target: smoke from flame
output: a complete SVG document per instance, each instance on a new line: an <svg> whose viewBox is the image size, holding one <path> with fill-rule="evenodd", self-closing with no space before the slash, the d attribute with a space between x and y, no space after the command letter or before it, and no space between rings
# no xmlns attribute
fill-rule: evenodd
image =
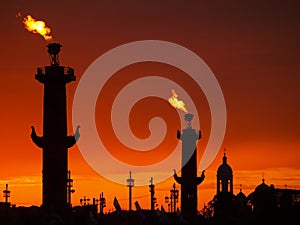
<svg viewBox="0 0 300 225"><path fill-rule="evenodd" d="M185 108L185 103L181 100L178 99L178 95L176 93L174 89L172 89L172 98L171 96L168 100L170 104L174 107L183 111L186 113L189 111Z"/></svg>
<svg viewBox="0 0 300 225"><path fill-rule="evenodd" d="M52 40L52 36L50 35L51 31L52 30L48 27L46 25L44 21L35 20L31 15L26 15L28 16L24 17L23 22L24 25L27 30L34 33L37 33L44 37L44 39L48 41ZM19 14L18 12L17 16L21 16L20 12Z"/></svg>

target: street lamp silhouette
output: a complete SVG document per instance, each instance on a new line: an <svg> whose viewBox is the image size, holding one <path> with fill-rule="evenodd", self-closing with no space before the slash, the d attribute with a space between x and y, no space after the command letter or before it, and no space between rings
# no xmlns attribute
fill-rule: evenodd
<svg viewBox="0 0 300 225"><path fill-rule="evenodd" d="M173 187L174 188L170 190L170 193L171 203L173 199L173 208L174 206L173 212L176 212L176 203L178 202L179 192L176 188L176 184L174 182Z"/></svg>
<svg viewBox="0 0 300 225"><path fill-rule="evenodd" d="M168 212L176 212L176 203L178 202L179 192L176 188L176 184L174 183L172 187L174 188L170 190L170 196L166 196L165 199L165 203L168 203Z"/></svg>
<svg viewBox="0 0 300 225"><path fill-rule="evenodd" d="M172 209L171 204L172 203L169 203L170 198L171 197L167 196L165 198L165 203L169 204L168 205L168 212L171 212L171 207Z"/></svg>
<svg viewBox="0 0 300 225"><path fill-rule="evenodd" d="M6 188L3 192L3 196L5 199L5 203L9 203L9 200L8 202L10 195L10 190L8 190L8 184L6 184Z"/></svg>
<svg viewBox="0 0 300 225"><path fill-rule="evenodd" d="M129 174L129 178L127 180L127 187L129 187L129 211L132 211L132 187L134 187L134 179L132 177L132 173L130 170Z"/></svg>
<svg viewBox="0 0 300 225"><path fill-rule="evenodd" d="M104 198L103 191L100 195L100 214L104 214L104 209L106 206L106 199Z"/></svg>
<svg viewBox="0 0 300 225"><path fill-rule="evenodd" d="M152 211L156 210L155 209L156 199L154 196L155 192L154 187L155 189L155 185L153 183L153 179L151 176L149 188L150 196L150 206Z"/></svg>
<svg viewBox="0 0 300 225"><path fill-rule="evenodd" d="M69 207L73 206L71 204L71 196L75 191L76 190L72 189L73 185L73 179L71 179L71 172L69 169L68 174L67 184L68 192L68 204L71 206Z"/></svg>
<svg viewBox="0 0 300 225"><path fill-rule="evenodd" d="M83 199L80 199L80 205L83 206L89 205L89 203L90 199L88 197L87 199L85 195Z"/></svg>

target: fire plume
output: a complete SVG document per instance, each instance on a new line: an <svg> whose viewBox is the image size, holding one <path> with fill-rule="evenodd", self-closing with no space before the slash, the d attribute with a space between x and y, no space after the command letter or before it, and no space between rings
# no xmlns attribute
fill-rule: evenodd
<svg viewBox="0 0 300 225"><path fill-rule="evenodd" d="M188 111L185 107L185 103L181 100L178 99L178 95L176 93L174 89L172 89L172 98L171 96L168 100L171 105L175 108L179 109L185 112L186 114Z"/></svg>
<svg viewBox="0 0 300 225"><path fill-rule="evenodd" d="M35 20L31 15L27 15L23 20L23 24L24 24L26 29L31 32L40 34L40 35L44 37L44 39L48 41L52 40L52 36L50 35L51 29L48 27L46 25L44 21Z"/></svg>

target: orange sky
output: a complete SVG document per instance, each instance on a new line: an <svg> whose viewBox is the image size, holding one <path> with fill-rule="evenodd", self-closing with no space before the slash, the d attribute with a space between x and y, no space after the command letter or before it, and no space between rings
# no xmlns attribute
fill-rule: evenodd
<svg viewBox="0 0 300 225"><path fill-rule="evenodd" d="M298 1L273 1L269 3L258 1L216 1L219 3L202 3L198 1L185 2L176 0L168 1L124 1L116 3L109 1L98 1L63 3L59 1L43 2L14 0L2 4L0 11L1 30L0 75L1 125L0 189L4 189L7 181L12 192L11 202L18 205L41 205L41 189L42 151L34 146L29 136L32 123L36 126L39 135L42 131L42 105L43 87L34 78L36 67L50 64L45 50L47 43L39 35L26 32L20 20L14 17L19 11L24 15L30 14L36 18L45 20L52 31L55 41L62 43L61 64L74 67L78 82L67 85L69 132L72 133L71 107L76 87L85 70L98 56L119 45L133 41L153 39L169 41L185 46L199 55L213 71L222 89L225 98L227 110L227 128L223 146L227 149L228 161L234 171L235 194L242 183L245 194L249 194L261 181L263 172L267 183L283 188L286 183L291 188L300 189L300 153L300 127L299 54L300 22ZM107 210L112 209L111 203L115 194L119 198L122 207L127 208L127 188L105 180L91 169L82 157L76 146L69 150L69 166L72 171L76 191L73 196L73 201L76 205L83 196L96 197L103 191L108 201ZM203 138L198 145L200 157L205 146L210 128L209 108L202 92L194 87L187 79L181 79L181 72L172 67L155 63L145 63L128 66L117 73L129 80L134 76L152 73L160 73L186 85L191 91L191 95L198 99L197 103L199 108ZM212 198L215 191L216 168L220 165L223 152L221 150L213 164L207 169L205 182L199 186L199 207ZM133 113L138 119L138 124L131 124L137 135L145 135L146 120L144 116L151 116L159 112L154 111L146 115L141 104L134 109ZM134 188L134 195L144 208L149 208L148 187ZM168 194L174 181L170 179L156 186L159 204L163 204L163 197ZM98 129L104 124L99 97L96 109L96 120ZM178 128L174 122L168 131L171 138ZM117 90L118 86L112 80L107 86ZM169 108L161 116L166 118L173 109ZM109 144L114 145L113 139L104 139ZM106 101L114 96L106 93ZM162 103L157 107L169 107Z"/></svg>

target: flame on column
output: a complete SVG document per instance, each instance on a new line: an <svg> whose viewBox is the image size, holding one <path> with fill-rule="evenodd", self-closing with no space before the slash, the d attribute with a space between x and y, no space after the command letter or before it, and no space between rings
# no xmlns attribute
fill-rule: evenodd
<svg viewBox="0 0 300 225"><path fill-rule="evenodd" d="M168 100L171 105L175 108L179 109L185 112L186 114L188 111L185 107L185 103L181 100L178 99L178 95L176 93L174 89L170 90L172 91L172 98L171 96Z"/></svg>
<svg viewBox="0 0 300 225"><path fill-rule="evenodd" d="M44 37L44 39L48 41L52 40L52 36L50 35L51 31L51 29L45 25L47 24L43 21L38 20L34 19L31 15L27 15L23 20L23 23L26 29L30 32L37 33ZM19 13L18 12L17 17L19 17L22 15Z"/></svg>

